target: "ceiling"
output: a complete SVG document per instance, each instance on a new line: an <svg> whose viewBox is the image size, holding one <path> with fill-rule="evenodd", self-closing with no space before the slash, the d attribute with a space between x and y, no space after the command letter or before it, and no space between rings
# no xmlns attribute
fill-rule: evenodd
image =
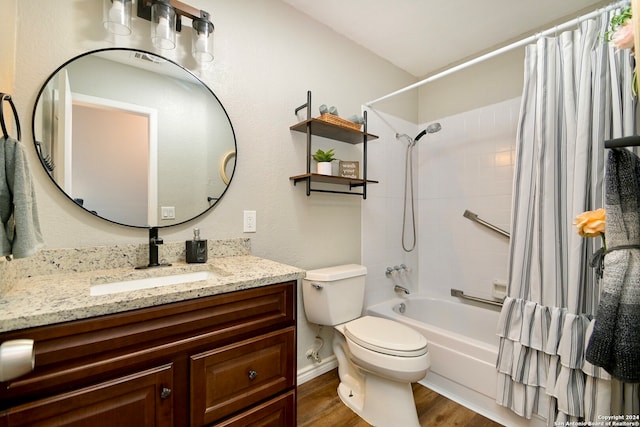
<svg viewBox="0 0 640 427"><path fill-rule="evenodd" d="M470 0L454 1L434 0L282 0L298 10L366 48L416 77L424 77L454 64L516 41L537 31L542 31L591 11L606 4L601 0Z"/></svg>

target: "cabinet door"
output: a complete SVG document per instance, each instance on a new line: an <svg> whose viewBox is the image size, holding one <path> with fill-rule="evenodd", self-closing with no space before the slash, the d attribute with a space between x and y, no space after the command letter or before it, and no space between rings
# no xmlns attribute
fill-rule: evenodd
<svg viewBox="0 0 640 427"><path fill-rule="evenodd" d="M199 426L211 423L222 418L241 411L260 401L270 398L283 391L295 387L295 328L291 327L282 330L266 334L231 345L196 355L191 357L191 426Z"/></svg>
<svg viewBox="0 0 640 427"><path fill-rule="evenodd" d="M0 426L5 422L8 427L18 426L41 427L59 426L96 427L109 427L172 426L172 394L173 372L172 365L168 364L154 369L144 371L88 387L11 408L4 414L5 420L0 417Z"/></svg>

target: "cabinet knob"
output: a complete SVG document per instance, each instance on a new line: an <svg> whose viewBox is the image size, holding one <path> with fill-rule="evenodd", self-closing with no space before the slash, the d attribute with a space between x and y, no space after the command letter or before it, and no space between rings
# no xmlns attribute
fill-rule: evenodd
<svg viewBox="0 0 640 427"><path fill-rule="evenodd" d="M248 374L248 378L251 380L253 380L257 377L258 373L254 370L250 370Z"/></svg>
<svg viewBox="0 0 640 427"><path fill-rule="evenodd" d="M166 399L171 396L172 391L170 388L164 387L163 387L160 395L161 399Z"/></svg>

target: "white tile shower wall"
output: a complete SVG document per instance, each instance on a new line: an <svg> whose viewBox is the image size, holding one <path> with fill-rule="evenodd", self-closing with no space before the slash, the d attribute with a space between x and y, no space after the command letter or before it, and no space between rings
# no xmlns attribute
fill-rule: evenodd
<svg viewBox="0 0 640 427"><path fill-rule="evenodd" d="M507 281L508 239L463 217L464 210L470 210L481 218L509 232L516 133L520 98L511 100L441 119L442 130L421 140L419 150L419 179L420 183L419 204L419 237L420 291L444 298L450 298L450 288L457 288L474 295L490 297L493 280Z"/></svg>
<svg viewBox="0 0 640 427"><path fill-rule="evenodd" d="M365 306L373 304L395 297L393 289L395 282L417 293L419 287L417 278L420 270L418 264L418 244L413 252L408 253L402 250L402 223L406 149L408 143L405 138L396 138L396 133L415 136L418 130L416 125L371 109L368 113L368 128L371 133L378 135L379 139L375 140L368 144L368 176L380 183L368 186L366 200L362 204L362 261L368 270L365 300ZM392 278L385 277L386 267L393 267L404 263L412 272ZM418 218L418 192L419 186L417 168L419 154L415 151L414 160L416 222ZM408 239L412 239L411 233L407 233ZM408 225L412 221L409 216Z"/></svg>
<svg viewBox="0 0 640 427"><path fill-rule="evenodd" d="M413 291L449 299L451 287L462 289L470 294L491 297L492 281L507 279L508 239L462 217L465 209L509 232L514 154L520 97L511 100L437 120L443 126L440 132L427 135L420 140L414 152L414 184L418 245L412 253L404 252L401 244L405 171L406 140L396 138L396 133L405 133L413 137L429 123L419 126L373 110L368 113L370 132L381 137L368 145L368 176L381 182L368 187L368 199L362 204L362 259L368 270L365 305L371 305L396 296L393 290L394 280L385 277L385 268L404 263L413 271L395 281ZM410 230L410 216L407 225Z"/></svg>

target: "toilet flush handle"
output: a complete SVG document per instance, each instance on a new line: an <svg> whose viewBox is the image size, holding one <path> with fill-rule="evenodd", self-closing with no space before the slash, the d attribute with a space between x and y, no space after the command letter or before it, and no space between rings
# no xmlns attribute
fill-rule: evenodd
<svg viewBox="0 0 640 427"><path fill-rule="evenodd" d="M322 285L319 285L321 284L315 282L311 282L311 286L317 290L321 290L323 289Z"/></svg>

